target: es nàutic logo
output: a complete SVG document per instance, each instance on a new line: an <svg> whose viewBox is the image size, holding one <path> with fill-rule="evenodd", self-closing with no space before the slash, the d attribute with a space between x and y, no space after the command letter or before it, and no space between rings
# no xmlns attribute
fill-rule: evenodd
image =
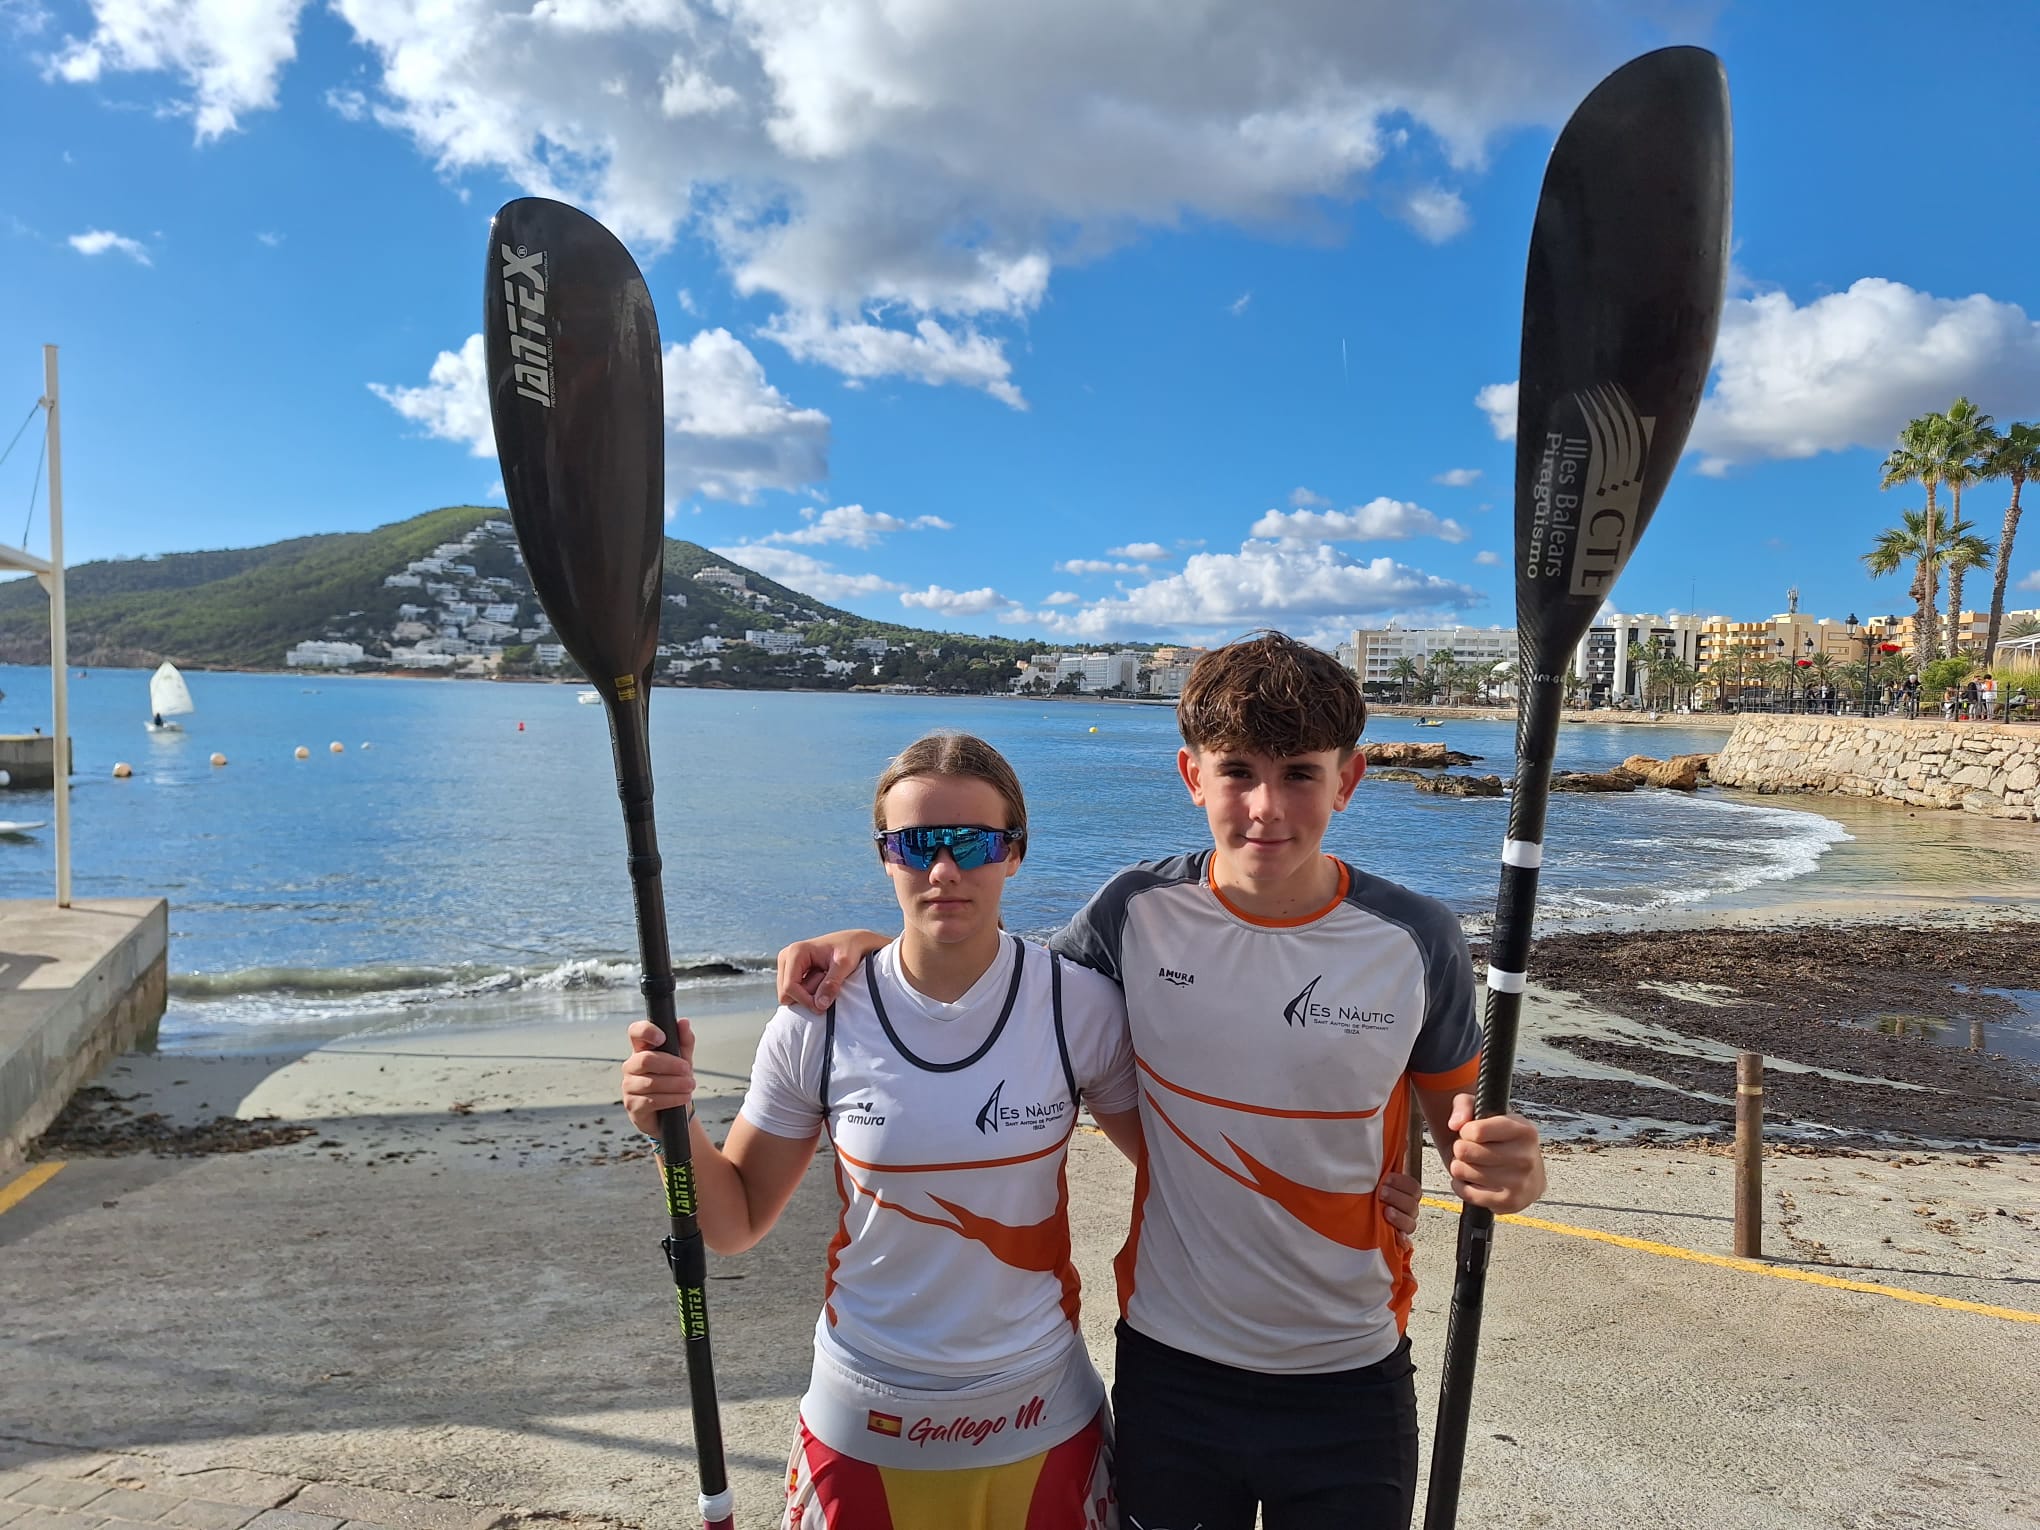
<svg viewBox="0 0 2040 1530"><path fill-rule="evenodd" d="M1395 1012L1369 1009L1363 1005L1332 1002L1329 996L1320 997L1319 990L1324 978L1321 974L1313 978L1283 1009L1285 1025L1301 1027L1327 1026L1349 1035L1385 1030L1392 1026L1396 1018Z"/></svg>
<svg viewBox="0 0 2040 1530"><path fill-rule="evenodd" d="M1066 1098L1034 1102L1007 1104L1002 1097L1007 1081L1001 1080L977 1112L975 1123L980 1132L987 1135L1010 1130L1045 1130L1057 1125L1065 1119L1072 1107L1072 1102Z"/></svg>

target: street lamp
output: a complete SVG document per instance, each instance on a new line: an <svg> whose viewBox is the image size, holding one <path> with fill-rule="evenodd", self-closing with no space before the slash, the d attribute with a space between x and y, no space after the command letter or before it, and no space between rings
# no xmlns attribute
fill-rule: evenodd
<svg viewBox="0 0 2040 1530"><path fill-rule="evenodd" d="M1895 614L1883 618L1880 629L1873 631L1866 623L1858 632L1858 617L1852 612L1845 619L1848 637L1864 642L1865 677L1862 694L1862 715L1867 719L1873 717L1873 695L1875 683L1875 655L1879 652L1898 652L1901 645L1883 641L1884 635L1897 626L1898 619Z"/></svg>

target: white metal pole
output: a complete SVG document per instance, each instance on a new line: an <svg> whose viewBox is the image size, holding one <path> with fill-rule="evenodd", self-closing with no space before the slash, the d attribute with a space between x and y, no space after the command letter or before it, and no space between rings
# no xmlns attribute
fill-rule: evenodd
<svg viewBox="0 0 2040 1530"><path fill-rule="evenodd" d="M53 698L53 772L56 848L56 903L61 908L71 907L71 869L69 777L68 666L63 537L59 393L58 386L58 347L44 345L46 391L51 575L49 583Z"/></svg>

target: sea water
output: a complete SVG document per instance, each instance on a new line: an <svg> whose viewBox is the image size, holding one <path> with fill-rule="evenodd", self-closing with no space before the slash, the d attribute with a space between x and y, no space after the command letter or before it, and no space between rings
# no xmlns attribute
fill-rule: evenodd
<svg viewBox="0 0 2040 1530"><path fill-rule="evenodd" d="M628 1003L637 972L630 895L604 708L577 705L575 686L304 675L190 673L197 710L178 733L147 733L147 672L95 669L72 678L74 896L165 897L171 902L169 1045L302 1027L332 1035L367 1026L510 1014L519 1007L603 994L605 1017ZM1009 699L660 689L651 695L651 734L672 949L683 982L702 988L755 982L782 942L840 926L895 926L898 912L870 841L870 785L891 755L931 729L972 730L1008 754L1028 791L1029 856L1006 893L1007 924L1027 934L1053 930L1118 866L1207 844L1203 819L1177 779L1175 713L1167 706ZM1817 813L1717 795L1645 792L1554 797L1540 895L1541 925L1764 896L1808 875L1848 833ZM1476 927L1493 903L1508 801L1435 797L1402 782L1370 781L1332 825L1327 848L1355 864L1443 898ZM1607 769L1630 753L1711 752L1726 736L1720 727L1573 725L1561 731L1560 769ZM1379 717L1367 739L1441 743L1484 758L1472 770L1511 775L1513 726L1453 719L1440 729ZM0 842L0 897L46 897L51 889L53 829ZM48 671L0 666L0 731L49 729ZM49 791L0 792L0 817L50 819Z"/></svg>

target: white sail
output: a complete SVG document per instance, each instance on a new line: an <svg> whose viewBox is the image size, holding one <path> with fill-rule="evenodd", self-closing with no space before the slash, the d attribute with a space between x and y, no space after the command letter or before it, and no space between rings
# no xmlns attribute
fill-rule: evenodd
<svg viewBox="0 0 2040 1530"><path fill-rule="evenodd" d="M161 717L192 713L195 709L191 694L183 677L173 664L166 661L153 674L150 681L151 712L154 716Z"/></svg>

